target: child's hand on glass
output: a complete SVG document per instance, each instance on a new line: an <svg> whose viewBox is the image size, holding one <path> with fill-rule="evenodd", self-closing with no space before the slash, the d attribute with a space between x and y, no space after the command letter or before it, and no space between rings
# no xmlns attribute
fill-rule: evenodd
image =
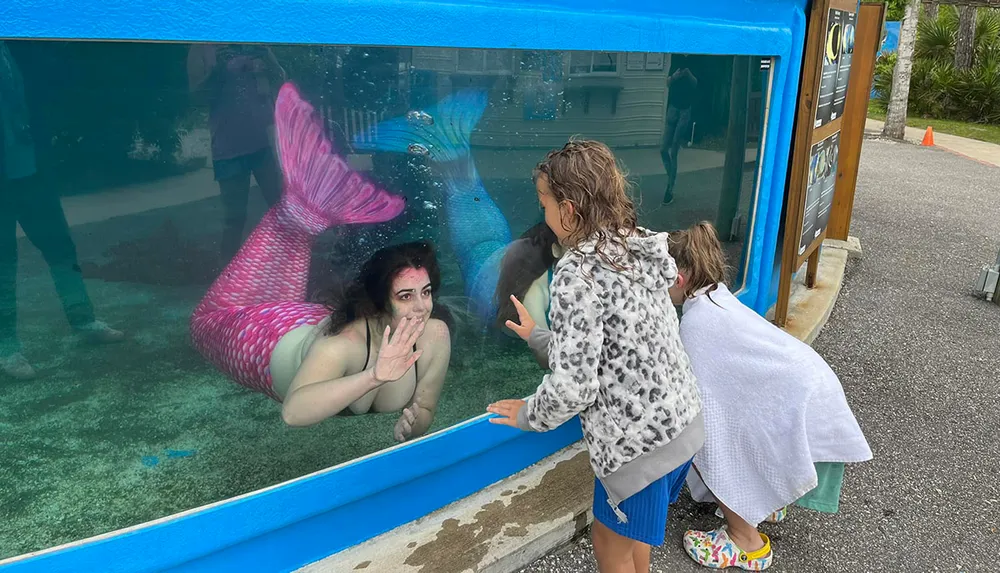
<svg viewBox="0 0 1000 573"><path fill-rule="evenodd" d="M499 417L489 418L490 423L517 427L517 420L519 411L527 404L524 400L501 400L490 405L486 410L490 413L495 414Z"/></svg>
<svg viewBox="0 0 1000 573"><path fill-rule="evenodd" d="M523 340L527 341L532 330L537 325L523 305L515 296L511 294L510 298L516 308L518 315L519 324L508 319L504 324Z"/></svg>

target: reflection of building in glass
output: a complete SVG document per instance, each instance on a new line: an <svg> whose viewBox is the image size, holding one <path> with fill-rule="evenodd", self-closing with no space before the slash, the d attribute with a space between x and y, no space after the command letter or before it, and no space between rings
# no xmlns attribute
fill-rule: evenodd
<svg viewBox="0 0 1000 573"><path fill-rule="evenodd" d="M491 106L484 115L473 143L477 147L497 148L524 147L551 148L575 134L601 139L613 146L658 146L663 127L668 72L663 69L651 71L628 71L624 69L625 54L617 52L562 52L555 56L555 69L545 60L547 53L539 51L495 50L464 50L417 48L412 51L415 74L427 74L434 78L433 90L446 90L465 85L480 85L490 89ZM550 86L553 96L551 103L557 123L539 126L537 120L525 118L523 107L533 100L539 84Z"/></svg>
<svg viewBox="0 0 1000 573"><path fill-rule="evenodd" d="M770 61L716 56L682 56L675 65L670 54L609 52L549 52L530 50L463 50L436 48L414 48L411 77L421 77L421 97L414 92L411 100L424 101L462 86L480 86L489 90L490 103L471 141L488 191L509 184L505 172L531 169L535 157L530 149L548 149L573 136L599 138L615 148L638 184L649 223L676 227L689 220L704 219L715 221L726 239L737 239L747 232L764 111L761 104ZM670 122L670 102L679 100L671 94L669 77L683 67L692 71L699 81L688 93L683 122ZM673 185L682 199L670 209L653 213L663 197L663 189ZM669 167L662 157L666 134L672 125L676 164ZM533 215L526 214L523 221L512 221L519 230L525 228ZM737 245L733 265L740 265ZM730 205L719 211L720 202Z"/></svg>

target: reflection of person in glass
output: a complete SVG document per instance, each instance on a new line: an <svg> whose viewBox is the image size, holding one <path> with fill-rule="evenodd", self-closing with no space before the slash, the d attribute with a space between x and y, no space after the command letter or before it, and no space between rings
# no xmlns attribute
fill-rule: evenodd
<svg viewBox="0 0 1000 573"><path fill-rule="evenodd" d="M672 202L674 197L674 189L678 167L677 163L679 150L687 134L691 128L692 114L692 106L695 98L698 81L689 68L679 66L668 78L668 104L665 127L660 151L663 164L667 174L667 182L663 204L668 204ZM673 56L674 61L684 56Z"/></svg>
<svg viewBox="0 0 1000 573"><path fill-rule="evenodd" d="M71 326L87 340L96 343L114 342L124 339L122 333L95 319L93 307L82 278L75 246L58 196L51 190L39 185L34 176L36 171L35 154L22 77L5 43L0 40L0 370L7 375L21 380L35 377L34 369L22 353L16 329L17 323L16 283L18 262L17 224L19 223L28 239L38 248L48 265L66 316Z"/></svg>
<svg viewBox="0 0 1000 573"><path fill-rule="evenodd" d="M275 89L284 81L285 73L268 47L256 45L231 45L195 44L189 49L188 62L189 85L192 92L205 94L208 100L213 166L224 209L224 229L221 248L222 259L228 261L239 247L246 221L251 173L257 182L267 203L272 206L278 201L281 191L281 176L272 147L270 131L273 116Z"/></svg>
<svg viewBox="0 0 1000 573"><path fill-rule="evenodd" d="M431 422L450 357L450 338L446 323L432 318L433 293L440 279L432 249L423 243L392 247L376 253L362 271L360 278L338 297L333 312L325 305L305 302L311 247L316 236L335 225L384 222L401 214L405 201L376 187L348 167L343 159L333 153L314 108L302 99L293 85L287 83L280 91L276 106L277 133L285 180L283 197L265 216L192 314L191 328L194 344L210 361L241 384L284 402L282 416L289 425L311 425L343 412L360 413L403 410L393 434L400 442L425 432Z"/></svg>

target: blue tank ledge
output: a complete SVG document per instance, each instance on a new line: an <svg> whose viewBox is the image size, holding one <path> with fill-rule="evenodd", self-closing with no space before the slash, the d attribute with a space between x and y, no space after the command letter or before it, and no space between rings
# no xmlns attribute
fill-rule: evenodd
<svg viewBox="0 0 1000 573"><path fill-rule="evenodd" d="M250 3L233 0L176 0L158 3L152 0L23 0L0 4L0 37L24 38L150 40L298 43L581 50L604 50L722 54L782 55L790 51L795 8L802 9L804 0L724 0L703 4L619 0L614 2L551 0L547 2L514 1L444 2L427 1L393 2L366 0L344 3L333 0L278 0Z"/></svg>

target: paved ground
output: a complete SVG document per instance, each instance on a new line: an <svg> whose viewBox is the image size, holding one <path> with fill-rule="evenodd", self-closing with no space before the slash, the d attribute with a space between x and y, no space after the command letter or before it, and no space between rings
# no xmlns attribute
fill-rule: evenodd
<svg viewBox="0 0 1000 573"><path fill-rule="evenodd" d="M985 163L1000 167L1000 145L944 133L934 133L934 141L936 146ZM904 139L909 142L919 144L924 137L925 131L918 128L906 126L905 130ZM865 131L871 134L880 134L884 126L884 122L868 118L866 122Z"/></svg>
<svg viewBox="0 0 1000 573"><path fill-rule="evenodd" d="M848 468L840 514L829 516L794 508L785 524L766 526L775 546L774 572L998 571L1000 557L1000 307L973 297L972 286L981 265L993 261L1000 246L1000 170L944 151L869 139L864 148L852 232L862 240L864 258L849 265L842 293L828 325L814 345L840 375L851 404L876 456L872 462ZM653 570L666 573L704 571L693 564L679 546L685 528L716 526L710 507L696 506L685 494L671 510L667 544L654 552ZM595 572L591 546L585 541L523 569L523 573Z"/></svg>

